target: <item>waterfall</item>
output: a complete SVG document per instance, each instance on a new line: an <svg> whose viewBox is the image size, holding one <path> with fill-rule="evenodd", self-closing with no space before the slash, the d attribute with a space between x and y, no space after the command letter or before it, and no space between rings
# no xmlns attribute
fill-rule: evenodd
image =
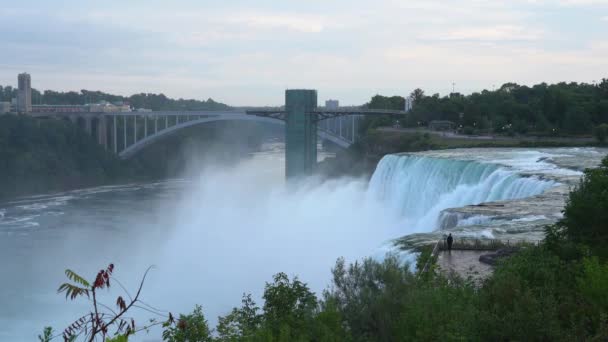
<svg viewBox="0 0 608 342"><path fill-rule="evenodd" d="M553 181L543 180L533 176L522 176L510 169L494 164L470 161L409 155L405 156L387 155L379 163L369 183L368 194L378 199L406 221L408 233L433 231L438 228L438 220L441 210L486 202L524 198L540 194L550 187L557 184Z"/></svg>

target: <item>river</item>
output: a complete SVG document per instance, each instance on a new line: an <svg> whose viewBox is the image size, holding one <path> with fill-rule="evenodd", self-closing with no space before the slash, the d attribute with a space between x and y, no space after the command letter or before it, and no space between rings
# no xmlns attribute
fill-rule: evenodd
<svg viewBox="0 0 608 342"><path fill-rule="evenodd" d="M0 204L0 341L31 341L47 324L59 330L87 311L87 302L70 302L56 292L67 267L90 279L110 262L115 264L115 276L127 288L134 289L147 267L154 265L144 287L142 297L146 303L171 312L190 312L196 304L201 304L210 323L239 304L244 291L260 299L265 282L278 272L296 275L318 293L328 285L331 267L340 256L351 262L366 256L380 257L393 248L391 240L407 235L412 243L436 239L442 227L464 235L495 237L502 231L515 238L536 238L539 232L533 221L552 222L558 218L566 191L580 176L582 167L596 165L607 151L594 149L503 150L489 149L481 151L459 150L384 157L371 180L347 178L325 182L312 178L296 186L285 186L283 151L280 145L267 145L265 150L233 166L198 170L195 179L91 188L55 194L21 198ZM538 209L543 214L527 211L518 216L529 196L545 196L549 205ZM511 200L490 214L475 212L488 209L466 205ZM110 301L122 292L116 286L103 299ZM155 316L141 310L135 314L139 321ZM159 340L158 334L143 335L137 340ZM403 253L404 260L411 260L411 254Z"/></svg>

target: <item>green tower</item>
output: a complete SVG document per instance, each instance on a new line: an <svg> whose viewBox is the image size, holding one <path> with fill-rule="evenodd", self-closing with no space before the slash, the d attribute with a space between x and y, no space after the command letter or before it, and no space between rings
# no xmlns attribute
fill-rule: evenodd
<svg viewBox="0 0 608 342"><path fill-rule="evenodd" d="M313 113L317 106L317 94L316 90L312 90L294 89L295 90L286 90L285 95L286 123L286 178L290 179L311 174L317 162L317 131L316 114Z"/></svg>

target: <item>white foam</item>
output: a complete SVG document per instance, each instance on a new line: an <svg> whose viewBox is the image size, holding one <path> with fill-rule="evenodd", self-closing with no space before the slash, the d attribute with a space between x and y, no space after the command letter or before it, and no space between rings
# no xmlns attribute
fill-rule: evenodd
<svg viewBox="0 0 608 342"><path fill-rule="evenodd" d="M493 218L492 216L482 215L474 215L476 216L471 216L457 221L457 227L469 226L476 225L481 225L489 223Z"/></svg>
<svg viewBox="0 0 608 342"><path fill-rule="evenodd" d="M544 215L534 215L532 216L528 216L520 218L514 219L513 218L512 222L530 222L542 220L547 220L548 218Z"/></svg>
<svg viewBox="0 0 608 342"><path fill-rule="evenodd" d="M453 235L457 238L460 237L477 238L488 239L493 239L495 238L494 234L493 229L484 229L480 230L464 230Z"/></svg>
<svg viewBox="0 0 608 342"><path fill-rule="evenodd" d="M384 203L408 223L403 233L407 234L432 231L439 228L438 220L441 213L445 209L480 203L523 198L540 194L557 183L553 181L542 180L537 177L522 177L516 172L494 164L450 159L408 155L404 156L387 155L380 162L369 183L370 195Z"/></svg>

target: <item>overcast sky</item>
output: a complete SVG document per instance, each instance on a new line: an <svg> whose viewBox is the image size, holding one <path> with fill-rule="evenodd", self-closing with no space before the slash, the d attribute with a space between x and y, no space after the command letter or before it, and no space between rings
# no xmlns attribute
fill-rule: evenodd
<svg viewBox="0 0 608 342"><path fill-rule="evenodd" d="M514 0L496 1L474 0L358 0L254 1L250 0L196 1L113 0L97 1L18 1L0 0L0 85L16 85L17 72L28 71L32 76L33 87L40 89L69 90L89 89L127 95L137 92L161 92L172 97L213 99L233 105L281 105L285 88L318 88L320 100L336 97L343 104L364 104L373 94L404 95L419 86L429 93L448 94L454 81L457 91L468 93L511 81L527 84L565 81L590 82L608 77L608 0Z"/></svg>

